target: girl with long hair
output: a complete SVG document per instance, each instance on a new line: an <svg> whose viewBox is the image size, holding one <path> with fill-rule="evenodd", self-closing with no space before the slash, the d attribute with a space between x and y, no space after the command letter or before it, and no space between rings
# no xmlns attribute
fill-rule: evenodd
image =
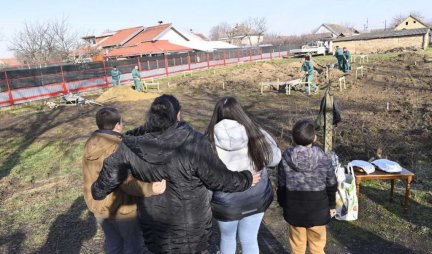
<svg viewBox="0 0 432 254"><path fill-rule="evenodd" d="M247 115L234 97L224 97L217 102L209 125L207 129L206 134L217 153L219 157L231 171L238 171L247 170L253 173L261 172L261 180L257 185L243 192L233 193L227 193L219 191L213 192L211 204L213 215L217 221L221 233L220 246L221 254L234 254L236 250L236 237L238 233L243 254L254 254L259 252L257 237L259 228L265 211L273 200L273 191L266 167L277 166L281 158L281 152L273 138Z"/></svg>

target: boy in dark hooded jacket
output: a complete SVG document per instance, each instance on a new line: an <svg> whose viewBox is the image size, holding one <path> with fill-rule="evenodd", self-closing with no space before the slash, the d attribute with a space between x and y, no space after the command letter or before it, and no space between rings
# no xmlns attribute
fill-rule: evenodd
<svg viewBox="0 0 432 254"><path fill-rule="evenodd" d="M337 182L331 159L325 154L323 150L313 144L316 140L315 129L314 122L307 120L301 120L294 125L292 133L296 146L288 149L284 152L278 168L278 187L277 194L279 203L283 209L284 218L289 224L289 241L291 248L291 253L296 254L300 253L304 254L308 243L310 253L324 253L324 249L326 242L326 230L325 226L335 214L335 195L337 188Z"/></svg>

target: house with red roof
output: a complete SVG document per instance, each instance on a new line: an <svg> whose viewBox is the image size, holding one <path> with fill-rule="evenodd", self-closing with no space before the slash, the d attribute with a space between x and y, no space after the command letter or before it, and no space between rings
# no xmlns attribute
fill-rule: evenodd
<svg viewBox="0 0 432 254"><path fill-rule="evenodd" d="M102 55L106 58L134 57L139 56L161 54L170 54L191 51L200 51L211 52L218 49L235 48L235 46L227 43L219 42L217 43L202 39L206 36L201 36L190 32L186 32L173 26L171 23L159 23L158 25L146 27L140 26L123 29L113 32L103 34L99 36L87 36L82 38L92 47L100 50Z"/></svg>
<svg viewBox="0 0 432 254"><path fill-rule="evenodd" d="M22 65L21 64L17 58L3 58L1 59L0 60L0 67L10 67Z"/></svg>

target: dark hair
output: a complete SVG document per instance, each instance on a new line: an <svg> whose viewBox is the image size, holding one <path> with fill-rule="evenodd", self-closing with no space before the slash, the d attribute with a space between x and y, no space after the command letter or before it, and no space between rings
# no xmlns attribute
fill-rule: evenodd
<svg viewBox="0 0 432 254"><path fill-rule="evenodd" d="M160 96L155 99L151 105L150 109L147 116L147 120L144 126L146 132L150 132L163 131L174 125L177 121L177 115L181 108L179 101L172 95L163 94L165 95Z"/></svg>
<svg viewBox="0 0 432 254"><path fill-rule="evenodd" d="M99 110L96 114L96 123L97 125L100 130L113 130L115 126L117 123L121 123L121 116L119 112L116 108L112 107L103 107L103 108Z"/></svg>
<svg viewBox="0 0 432 254"><path fill-rule="evenodd" d="M292 134L294 141L297 145L307 146L313 143L315 139L315 126L313 121L309 120L301 120L297 122L296 122L292 130Z"/></svg>
<svg viewBox="0 0 432 254"><path fill-rule="evenodd" d="M305 55L304 59L305 57L305 60L310 60L311 59L310 55Z"/></svg>
<svg viewBox="0 0 432 254"><path fill-rule="evenodd" d="M245 127L249 139L248 146L248 154L255 167L260 170L268 165L272 156L272 151L270 146L261 130L261 128L246 114L241 106L234 97L224 97L216 103L213 114L206 132L206 134L213 146L215 146L214 133L215 125L222 120L227 119L235 120L236 121Z"/></svg>

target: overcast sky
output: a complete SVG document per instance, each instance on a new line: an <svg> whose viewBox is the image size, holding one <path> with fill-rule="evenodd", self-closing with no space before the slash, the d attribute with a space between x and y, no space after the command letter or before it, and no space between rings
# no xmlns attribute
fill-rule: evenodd
<svg viewBox="0 0 432 254"><path fill-rule="evenodd" d="M241 22L249 17L266 17L269 31L283 35L308 33L323 23L350 24L362 31L367 19L369 28L383 28L386 20L388 25L394 16L400 14L408 15L412 11L420 12L428 21L432 20L432 0L327 0L323 1L313 0L217 0L212 1L204 0L172 0L168 1L160 0L123 0L119 1L105 0L0 0L1 11L0 18L0 58L14 56L8 49L9 40L22 28L24 23L40 22L67 17L69 23L73 29L81 35L92 34L98 34L107 29L113 30L140 25L147 26L156 25L157 21L172 22L175 26L185 29L192 29L196 32L201 32L207 35L212 26L222 22L233 24Z"/></svg>

